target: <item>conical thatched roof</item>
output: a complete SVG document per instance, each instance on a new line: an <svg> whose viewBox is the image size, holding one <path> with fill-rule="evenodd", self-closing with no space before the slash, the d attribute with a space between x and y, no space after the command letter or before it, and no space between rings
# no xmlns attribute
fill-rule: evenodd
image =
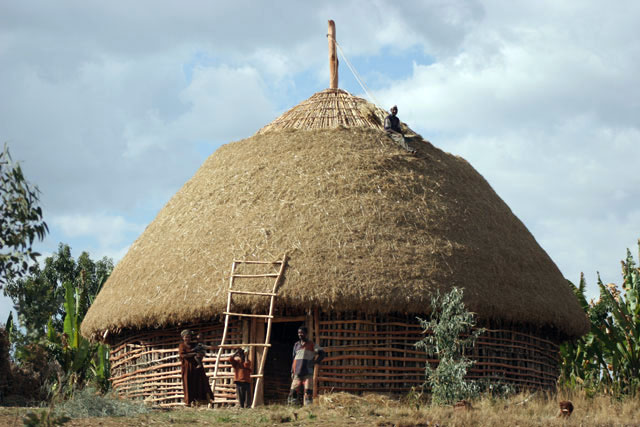
<svg viewBox="0 0 640 427"><path fill-rule="evenodd" d="M289 129L301 129L305 130L334 128L338 126L353 127L367 127L382 130L385 117L388 113L363 99L351 95L345 91L338 89L327 89L316 94L286 112L269 124L258 131L258 135L270 131Z"/></svg>
<svg viewBox="0 0 640 427"><path fill-rule="evenodd" d="M379 122L364 119L379 109L342 91L327 90L312 97L248 139L224 145L208 158L199 170L168 203L120 261L82 323L82 334L91 337L108 329L157 327L219 316L226 306L226 292L232 259L275 260L287 252L291 259L277 301L278 307L303 308L319 306L326 310L360 310L370 312L427 313L431 291L464 286L467 305L481 317L555 328L569 338L586 332L588 325L581 308L555 264L480 174L461 158L445 153L417 136L413 142L419 154L414 157L400 150L379 128ZM326 105L332 97L337 99L324 113L339 118L341 126L321 130L322 114L308 105ZM237 309L257 309L257 301L240 300ZM285 129L307 123L308 129Z"/></svg>

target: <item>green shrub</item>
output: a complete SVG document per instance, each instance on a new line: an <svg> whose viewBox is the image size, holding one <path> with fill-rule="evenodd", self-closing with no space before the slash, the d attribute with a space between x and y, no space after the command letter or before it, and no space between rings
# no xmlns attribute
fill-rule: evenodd
<svg viewBox="0 0 640 427"><path fill-rule="evenodd" d="M426 330L426 336L415 344L417 348L425 350L429 356L439 358L438 366L434 369L427 363L425 368L426 380L425 385L430 388L432 395L432 404L439 405L452 404L460 400L473 398L478 395L478 386L472 381L465 380L467 370L474 362L465 356L465 351L473 347L478 336L483 333L485 329L474 329L476 322L473 314L467 310L463 302L463 290L455 287L450 292L443 295L438 291L431 298L431 313L430 320L418 319L421 325Z"/></svg>
<svg viewBox="0 0 640 427"><path fill-rule="evenodd" d="M56 405L54 412L59 415L75 418L102 417L128 417L147 413L151 410L142 403L125 399L121 399L110 393L102 394L95 388L91 387L87 387L83 389L75 392L71 398L63 401Z"/></svg>

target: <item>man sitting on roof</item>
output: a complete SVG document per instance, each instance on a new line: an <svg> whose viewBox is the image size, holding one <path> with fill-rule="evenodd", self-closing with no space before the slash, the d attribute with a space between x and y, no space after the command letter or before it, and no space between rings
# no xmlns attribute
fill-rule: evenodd
<svg viewBox="0 0 640 427"><path fill-rule="evenodd" d="M305 326L299 326L298 331L299 340L294 344L293 351L293 360L291 372L292 382L288 399L289 405L298 404L302 389L304 388L304 406L308 405L312 403L313 395L313 380L314 364L319 363L323 360L326 354L322 348L316 345L307 338L308 330Z"/></svg>
<svg viewBox="0 0 640 427"><path fill-rule="evenodd" d="M400 121L397 115L398 109L395 104L391 109L391 113L385 119L384 128L388 135L399 145L404 149L412 154L416 154L416 150L411 149L408 145L402 132L400 126Z"/></svg>

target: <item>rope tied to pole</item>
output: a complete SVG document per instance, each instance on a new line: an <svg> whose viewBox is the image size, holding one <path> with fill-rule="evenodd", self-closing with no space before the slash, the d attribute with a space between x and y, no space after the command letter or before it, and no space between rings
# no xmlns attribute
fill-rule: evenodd
<svg viewBox="0 0 640 427"><path fill-rule="evenodd" d="M379 103L375 98L369 91L366 85L362 80L357 72L345 54L342 48L335 38L328 34L327 33L327 38L331 38L338 48L339 52L347 64L348 67L354 76L356 80L372 102L378 107L386 111L386 109L382 108Z"/></svg>

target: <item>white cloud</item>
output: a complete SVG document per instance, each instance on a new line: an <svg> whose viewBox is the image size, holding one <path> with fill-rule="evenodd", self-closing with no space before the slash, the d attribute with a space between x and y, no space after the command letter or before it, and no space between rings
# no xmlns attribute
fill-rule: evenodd
<svg viewBox="0 0 640 427"><path fill-rule="evenodd" d="M130 240L132 235L136 236L144 230L145 225L137 224L131 222L119 215L93 214L74 214L54 217L51 220L51 225L58 228L64 237L69 238L79 238L79 237L95 239L99 244L101 248L110 248L120 245Z"/></svg>
<svg viewBox="0 0 640 427"><path fill-rule="evenodd" d="M298 83L322 89L328 80L326 20L336 19L338 39L350 58L358 57L391 62L384 70L358 70L390 86L374 93L384 106L399 104L401 118L438 146L468 159L488 180L572 280L579 269L617 269L619 260L640 235L638 220L640 137L640 91L636 81L640 71L640 35L637 30L640 3L622 0L611 6L598 1L569 2L429 1L385 2L381 1L279 2L260 5L247 1L222 4L198 0L188 6L168 1L143 0L128 4L120 2L86 3L15 2L3 4L0 16L0 74L0 128L29 179L41 186L45 215L53 230L49 240L70 242L77 250L90 249L93 257L105 254L119 259L143 227L201 164L205 153L222 143L249 136L276 115L276 110L294 105L288 96ZM379 57L380 52L397 52L414 47L436 61L428 65L416 60L410 77L400 81L394 73L396 57ZM49 242L42 252L56 248Z"/></svg>
<svg viewBox="0 0 640 427"><path fill-rule="evenodd" d="M578 11L556 2L529 10L520 5L488 2L485 20L473 26L461 46L461 51L430 65L415 64L413 74L405 80L396 82L375 94L386 105L399 104L401 118L441 148L464 157L485 176L498 193L524 222L570 280L577 281L581 270L585 272L591 292L595 292L595 272L599 269L605 281L619 281L619 262L628 247L635 253L635 241L640 235L640 177L637 166L640 150L640 92L636 82L640 69L640 40L634 20L627 17L639 6L629 4L630 10L606 9L590 2Z"/></svg>
<svg viewBox="0 0 640 427"><path fill-rule="evenodd" d="M226 65L215 67L198 66L192 70L192 78L189 85L176 94L177 101L187 108L179 115L163 120L155 110L148 110L143 116L128 122L123 135L126 146L123 156L127 158L137 158L143 155L147 150L161 148L179 151L186 145L206 141L219 144L242 138L255 132L266 123L275 117L275 110L265 93L265 85L258 71L251 67L232 68Z"/></svg>

